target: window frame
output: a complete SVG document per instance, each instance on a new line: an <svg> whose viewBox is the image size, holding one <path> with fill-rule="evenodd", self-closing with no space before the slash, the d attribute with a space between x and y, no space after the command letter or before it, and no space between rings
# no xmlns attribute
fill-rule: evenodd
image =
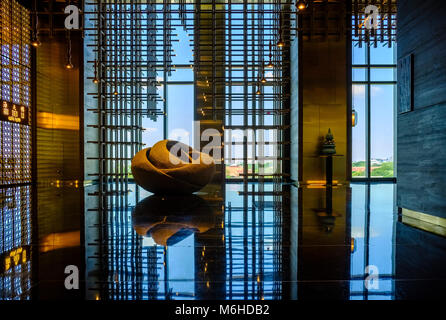
<svg viewBox="0 0 446 320"><path fill-rule="evenodd" d="M397 155L396 142L396 134L397 130L396 115L397 91L396 93L397 79L397 65L395 60L393 64L371 64L371 47L373 44L368 45L364 43L365 51L365 64L354 64L353 59L354 41L353 39L351 50L352 51L350 65L351 78L350 85L352 89L349 96L352 113L354 109L353 102L353 85L361 85L365 86L365 115L365 177L351 177L351 182L372 181L389 181L396 182L397 177L396 164ZM371 132L371 106L372 102L371 93L371 88L375 85L394 85L393 106L393 162L393 177L375 177L371 175L371 144L372 139ZM378 68L393 69L393 80L379 81L375 81L371 80L371 70ZM353 80L353 70L362 68L365 69L365 80L359 80L357 81ZM351 155L353 155L353 126L350 121L352 129L350 151ZM396 43L392 42L392 49L394 53L394 57L396 57ZM352 175L352 169L353 159L350 160L350 174Z"/></svg>

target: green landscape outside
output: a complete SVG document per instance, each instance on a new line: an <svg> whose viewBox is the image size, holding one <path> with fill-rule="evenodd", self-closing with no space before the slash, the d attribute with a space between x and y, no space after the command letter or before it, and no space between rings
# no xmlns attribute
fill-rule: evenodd
<svg viewBox="0 0 446 320"><path fill-rule="evenodd" d="M374 177L394 177L394 166L393 161L386 161L388 162L377 163L373 163L371 167L371 176ZM352 177L365 177L365 161L358 161L352 163Z"/></svg>

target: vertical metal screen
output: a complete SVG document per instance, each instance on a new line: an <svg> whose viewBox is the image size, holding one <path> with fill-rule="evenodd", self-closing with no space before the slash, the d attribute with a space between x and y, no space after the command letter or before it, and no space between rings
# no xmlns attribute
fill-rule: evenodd
<svg viewBox="0 0 446 320"><path fill-rule="evenodd" d="M161 124L162 137L166 138L184 105L181 95L182 90L193 90L192 119L203 125L219 123L228 132L241 132L242 139L229 141L230 149L242 148L224 157L229 168L232 160L241 162L241 170L230 178L242 178L245 182L239 191L245 203L226 210L222 206L222 236L219 243L242 247L245 239L251 248L246 253L221 255L222 261L246 264L246 270L232 277L226 273L227 284L222 291L234 290L226 298L239 297L246 293L249 297L271 299L281 296L281 211L273 202L279 203L283 195L280 186L260 184L248 190L248 179L283 179L283 163L289 160L285 155L285 120L288 112L286 87L291 79L284 72L290 62L282 57L287 52L291 33L289 22L297 18L289 1L252 1L97 0L86 3L86 45L93 51L86 66L94 68L94 76L84 80L95 83L94 89L85 93L97 99L86 107L88 112L97 116L97 123L87 125L97 131L97 139L87 139L88 148L98 150L98 154L87 159L97 161L97 172L87 172L98 189L88 195L97 206L86 214L99 214L99 248L93 256L101 267L101 299L149 299L182 297L195 298L191 292L171 292L169 273L172 263L168 258L170 252L162 247L144 244L144 238L134 233L131 223L131 211L144 194L133 182L130 167L132 156L144 146L144 119ZM213 286L213 281L196 281L196 293L203 291L197 286ZM202 267L197 264L195 276L199 278L208 266L204 262ZM256 232L243 237L236 235L243 227ZM252 290L239 290L238 286L248 284ZM252 217L241 223L236 219ZM282 39L287 45L278 46Z"/></svg>

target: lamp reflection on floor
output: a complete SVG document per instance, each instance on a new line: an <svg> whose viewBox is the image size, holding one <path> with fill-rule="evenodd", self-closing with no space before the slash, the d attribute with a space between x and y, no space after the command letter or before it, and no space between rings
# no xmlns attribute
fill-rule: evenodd
<svg viewBox="0 0 446 320"><path fill-rule="evenodd" d="M331 186L327 184L325 195L325 208L315 209L314 210L316 213L320 224L325 231L325 232L330 233L335 226L335 222L337 217L343 216L337 212L333 210L333 191Z"/></svg>
<svg viewBox="0 0 446 320"><path fill-rule="evenodd" d="M67 232L57 233L53 233L46 235L41 239L40 244L40 252L44 253L55 250L66 248L76 247L80 246L80 239L81 235L79 230Z"/></svg>
<svg viewBox="0 0 446 320"><path fill-rule="evenodd" d="M294 194L299 197L298 207L291 207L293 218L299 237L294 239L293 245L297 245L296 255L298 259L292 264L297 268L296 275L297 284L294 288L293 297L301 300L328 299L350 299L350 287L341 279L349 279L350 272L351 244L350 218L351 214L351 190L349 186L332 186L321 188L311 188L303 187L295 191L302 194Z"/></svg>

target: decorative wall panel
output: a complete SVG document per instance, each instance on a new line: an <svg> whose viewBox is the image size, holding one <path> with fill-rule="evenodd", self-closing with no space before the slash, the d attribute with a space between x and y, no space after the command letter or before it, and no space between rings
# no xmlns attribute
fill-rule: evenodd
<svg viewBox="0 0 446 320"><path fill-rule="evenodd" d="M0 122L0 185L6 185L31 182L31 88L31 72L29 16L29 12L15 1L9 0L0 0L0 42L1 46L0 71L0 92L2 103Z"/></svg>

